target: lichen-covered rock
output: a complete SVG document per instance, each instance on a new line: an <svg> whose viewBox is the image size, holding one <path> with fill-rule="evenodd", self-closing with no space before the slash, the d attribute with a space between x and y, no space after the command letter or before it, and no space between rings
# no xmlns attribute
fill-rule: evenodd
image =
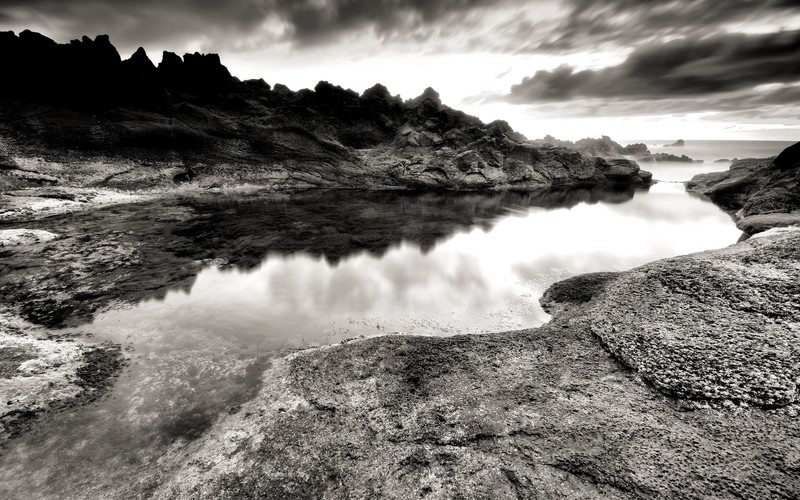
<svg viewBox="0 0 800 500"><path fill-rule="evenodd" d="M784 406L799 401L798 384L800 373L800 229L767 238L748 241L725 249L659 261L622 274L607 285L591 307L592 331L599 336L612 353L661 390L683 398L712 401L732 401L767 407Z"/></svg>

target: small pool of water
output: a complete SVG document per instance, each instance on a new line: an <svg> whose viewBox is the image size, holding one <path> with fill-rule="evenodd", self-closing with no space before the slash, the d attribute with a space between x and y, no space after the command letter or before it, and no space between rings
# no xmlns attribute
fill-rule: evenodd
<svg viewBox="0 0 800 500"><path fill-rule="evenodd" d="M551 283L579 273L628 269L657 259L734 244L741 235L727 215L708 202L686 193L682 184L661 183L647 191L583 192L573 195L499 193L494 195L425 194L399 196L346 193L321 205L312 196L272 200L267 212L256 198L247 202L219 200L203 206L210 218L184 230L185 234L242 246L238 254L250 253L249 265L230 265L209 250L209 263L189 288L170 291L162 298L145 300L128 309L105 312L75 331L99 341L109 340L123 344L132 359L106 400L52 418L47 425L13 442L0 459L0 482L7 498L124 497L143 494L155 480L158 460L165 449L184 446L198 436L220 416L252 397L258 389L261 373L272 357L295 349L328 344L355 337L377 335L444 335L504 331L538 326L549 319L537 301ZM315 223L286 216L299 204L314 216ZM351 203L358 211L336 212L336 203ZM210 234L203 225L224 222ZM261 255L250 248L265 248Z"/></svg>

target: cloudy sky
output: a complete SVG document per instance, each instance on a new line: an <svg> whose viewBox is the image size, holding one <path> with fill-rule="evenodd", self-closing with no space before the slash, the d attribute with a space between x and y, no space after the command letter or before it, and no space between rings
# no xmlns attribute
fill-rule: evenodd
<svg viewBox="0 0 800 500"><path fill-rule="evenodd" d="M125 58L142 45L157 63L162 50L217 52L233 74L242 78L263 78L270 83L283 83L294 89L313 86L323 79L360 92L380 81L405 98L415 97L428 85L439 91L445 103L488 120L502 118L533 139L548 134L568 139L606 134L618 139L800 139L800 0L223 0L0 0L0 29L19 31L28 27L62 42L84 35L109 34Z"/></svg>

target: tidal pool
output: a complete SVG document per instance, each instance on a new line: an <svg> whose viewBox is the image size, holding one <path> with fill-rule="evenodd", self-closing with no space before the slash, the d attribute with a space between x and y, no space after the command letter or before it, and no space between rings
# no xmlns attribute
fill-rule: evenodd
<svg viewBox="0 0 800 500"><path fill-rule="evenodd" d="M178 255L203 258L207 265L191 283L124 308L107 311L67 333L123 344L131 360L108 396L95 404L48 418L48 423L13 441L0 458L0 495L4 498L126 497L143 495L169 471L159 469L159 458L166 453L179 453L225 412L234 411L258 390L261 373L272 357L294 350L370 335L443 335L496 332L539 326L549 318L537 301L552 282L580 273L628 269L657 259L734 244L740 236L729 216L708 202L686 193L682 184L660 183L647 190L472 194L415 194L342 192L263 198L258 196L193 198L181 202L197 215L190 222L178 223L164 242Z"/></svg>

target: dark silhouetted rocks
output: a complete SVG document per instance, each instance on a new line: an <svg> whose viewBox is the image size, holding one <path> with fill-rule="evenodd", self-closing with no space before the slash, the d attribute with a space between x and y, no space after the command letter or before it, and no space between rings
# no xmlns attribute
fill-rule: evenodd
<svg viewBox="0 0 800 500"><path fill-rule="evenodd" d="M669 162L692 163L703 163L703 160L695 160L685 155L675 155L668 153L647 153L635 155L635 160L643 162Z"/></svg>
<svg viewBox="0 0 800 500"><path fill-rule="evenodd" d="M800 142L787 148L783 151L775 158L774 163L777 168L782 171L786 171L800 168Z"/></svg>
<svg viewBox="0 0 800 500"><path fill-rule="evenodd" d="M635 144L630 144L622 148L622 154L627 155L649 154L649 151L647 145L643 143L633 143Z"/></svg>
<svg viewBox="0 0 800 500"><path fill-rule="evenodd" d="M294 91L277 82L273 87L263 80L242 81L232 76L216 54L177 54L165 51L156 67L142 48L123 61L106 35L60 44L28 30L18 36L9 32L0 34L0 59L9 77L0 80L0 136L8 146L9 158L37 158L34 170L25 174L25 183L42 174L62 185L96 185L127 188L166 187L179 183L210 185L248 183L264 184L277 188L329 187L479 189L502 187L527 188L609 184L641 184L644 180L633 162L624 168L595 162L594 156L618 155L623 148L609 138L579 141L582 154L563 147L539 147L500 120L485 124L478 119L444 105L435 89L427 88L420 96L404 101L379 84L361 94L321 80L313 89Z"/></svg>

